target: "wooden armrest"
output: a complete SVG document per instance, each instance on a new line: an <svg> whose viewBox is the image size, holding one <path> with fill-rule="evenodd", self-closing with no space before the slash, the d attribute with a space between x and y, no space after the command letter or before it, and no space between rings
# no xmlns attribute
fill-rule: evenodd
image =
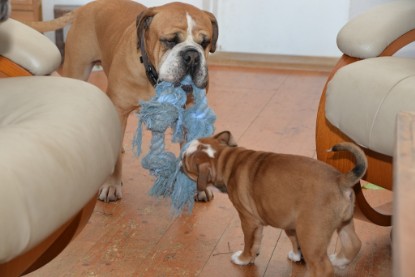
<svg viewBox="0 0 415 277"><path fill-rule="evenodd" d="M25 76L31 76L32 74L27 70L19 65L8 59L2 56L0 56L0 77L4 77L4 76L8 77Z"/></svg>

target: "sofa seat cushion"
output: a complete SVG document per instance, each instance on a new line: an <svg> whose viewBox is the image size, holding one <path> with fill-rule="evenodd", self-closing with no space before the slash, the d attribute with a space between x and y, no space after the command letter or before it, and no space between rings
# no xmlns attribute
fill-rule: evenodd
<svg viewBox="0 0 415 277"><path fill-rule="evenodd" d="M0 264L8 261L35 246L81 210L86 203L98 192L99 188L112 172L120 150L121 138L119 118L110 100L100 89L86 82L67 78L66 77L20 77L0 79L0 194L3 198L0 202Z"/></svg>
<svg viewBox="0 0 415 277"><path fill-rule="evenodd" d="M396 119L399 111L415 111L415 59L392 57L380 57L362 60L345 66L338 70L328 85L326 97L326 117L330 123L339 129L358 144L375 151L390 156L394 155Z"/></svg>

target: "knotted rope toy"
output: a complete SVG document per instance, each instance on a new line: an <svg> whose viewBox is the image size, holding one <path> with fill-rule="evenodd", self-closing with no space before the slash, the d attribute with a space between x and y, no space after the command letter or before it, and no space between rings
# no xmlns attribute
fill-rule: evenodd
<svg viewBox="0 0 415 277"><path fill-rule="evenodd" d="M215 113L208 107L205 89L201 89L195 86L190 76L186 76L179 84L175 84L163 81L157 84L155 89L156 94L150 101L140 101L140 110L138 114L139 120L137 131L134 137L133 144L137 156L141 155L142 133L144 124L152 134L150 149L147 155L143 157L142 162L143 168L148 169L151 175L155 176L155 180L153 186L150 191L150 195L157 197L170 197L172 202L172 210L175 215L180 214L186 207L190 213L194 204L194 196L196 192L196 184L180 170L182 153L187 149L189 143L193 140L202 137L211 136L214 132L214 123L216 119ZM172 139L172 143L182 143L183 145L178 158L174 153L165 150L165 132L169 128L173 130ZM192 93L194 101L193 106L185 109L188 94L184 88L192 86Z"/></svg>

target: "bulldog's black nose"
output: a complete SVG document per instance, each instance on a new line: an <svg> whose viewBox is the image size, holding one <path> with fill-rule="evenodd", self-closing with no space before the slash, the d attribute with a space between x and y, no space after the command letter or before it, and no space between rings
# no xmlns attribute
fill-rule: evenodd
<svg viewBox="0 0 415 277"><path fill-rule="evenodd" d="M184 63L190 68L192 68L200 64L200 58L199 53L197 50L193 49L187 49L189 50L185 50L182 55Z"/></svg>

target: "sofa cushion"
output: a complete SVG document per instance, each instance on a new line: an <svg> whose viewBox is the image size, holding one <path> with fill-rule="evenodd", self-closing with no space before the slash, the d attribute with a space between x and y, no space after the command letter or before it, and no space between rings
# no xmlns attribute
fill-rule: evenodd
<svg viewBox="0 0 415 277"><path fill-rule="evenodd" d="M60 66L61 62L61 53L54 43L41 33L36 31L30 27L18 21L9 18L7 21L0 23L0 55L1 55L11 60L35 75L41 76L50 74Z"/></svg>
<svg viewBox="0 0 415 277"><path fill-rule="evenodd" d="M339 32L337 36L337 44L342 53L352 57L363 58L361 59L376 57L380 55L388 45L389 45L399 37L415 28L415 22L414 18L415 8L415 1L411 0L404 0L402 1L396 0L378 6L351 19Z"/></svg>
<svg viewBox="0 0 415 277"><path fill-rule="evenodd" d="M112 172L119 153L121 138L119 119L114 107L109 99L100 89L86 82L62 77L17 77L0 79L0 194L3 198L0 202L0 264L21 254L40 242L81 210L86 203L95 195L105 180Z"/></svg>
<svg viewBox="0 0 415 277"><path fill-rule="evenodd" d="M392 57L381 57L362 60L345 66L338 70L328 85L326 97L326 119L358 144L380 153L392 156L395 144L395 130L397 113L401 111L415 111L415 59Z"/></svg>

